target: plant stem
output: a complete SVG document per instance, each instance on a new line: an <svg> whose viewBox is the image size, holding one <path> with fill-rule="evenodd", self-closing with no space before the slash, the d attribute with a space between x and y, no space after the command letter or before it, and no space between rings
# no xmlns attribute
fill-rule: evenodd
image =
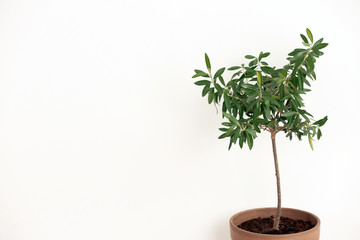
<svg viewBox="0 0 360 240"><path fill-rule="evenodd" d="M278 196L277 210L276 215L274 220L273 229L278 230L279 230L279 226L281 213L281 197L280 178L278 162L277 154L275 136L276 138L276 131L272 131L271 134L272 144L274 160L276 176L277 188L277 198Z"/></svg>

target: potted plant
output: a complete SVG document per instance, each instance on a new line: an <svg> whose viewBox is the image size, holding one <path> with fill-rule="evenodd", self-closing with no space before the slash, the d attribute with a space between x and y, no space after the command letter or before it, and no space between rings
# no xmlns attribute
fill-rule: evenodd
<svg viewBox="0 0 360 240"><path fill-rule="evenodd" d="M246 65L233 66L227 69L233 73L229 80L225 81L223 75L227 68L221 68L213 73L208 55L205 52L205 60L207 72L195 69L194 78L203 77L194 83L202 88L202 97L207 96L209 104L214 103L215 107L219 105L222 109L222 115L225 120L219 130L222 132L218 139L229 138L229 151L233 144L238 144L241 148L246 144L252 149L254 140L261 131L266 131L270 133L275 167L277 191L277 208L269 208L252 209L236 214L230 219L231 234L232 240L269 239L286 239L319 240L320 222L319 218L312 214L304 211L287 208L281 208L281 196L280 179L276 143L277 133L284 132L289 139L296 137L300 140L305 136L308 140L311 148L313 149L313 138L321 139L322 133L320 129L327 120L327 116L316 121L310 113L304 109L303 95L310 91L310 80L317 80L314 70L316 59L323 55L322 49L328 45L322 38L315 42L310 30L306 28L306 35L300 34L304 48L297 48L288 54L288 64L281 68L271 67L265 60L271 53L261 51L258 57L246 54L245 58L251 61Z"/></svg>

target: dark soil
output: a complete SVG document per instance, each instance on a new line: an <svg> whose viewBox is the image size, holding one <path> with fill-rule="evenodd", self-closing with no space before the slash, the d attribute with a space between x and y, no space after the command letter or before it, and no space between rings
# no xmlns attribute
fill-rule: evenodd
<svg viewBox="0 0 360 240"><path fill-rule="evenodd" d="M285 217L281 217L279 226L279 230L276 230L272 229L274 218L272 215L271 217L265 218L260 218L252 219L242 223L241 225L238 225L238 227L247 231L263 234L287 234L296 233L308 230L316 226L309 221L297 220Z"/></svg>

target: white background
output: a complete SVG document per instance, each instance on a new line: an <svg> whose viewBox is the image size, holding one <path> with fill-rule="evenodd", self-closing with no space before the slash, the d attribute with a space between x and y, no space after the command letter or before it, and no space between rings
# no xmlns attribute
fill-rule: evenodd
<svg viewBox="0 0 360 240"><path fill-rule="evenodd" d="M204 52L208 52L214 69L243 63L245 54L257 54L261 51L271 51L268 61L271 65L284 66L288 52L302 45L299 35L309 26L316 40L322 36L329 45L316 64L317 80L305 100L307 108L318 119L328 114L329 120L323 128L323 139L314 143L315 151L311 151L307 141L289 141L281 133L278 138L278 151L282 179L283 205L313 212L322 219L321 240L360 239L359 225L360 201L359 126L359 78L358 73L360 4L358 0L326 1L171 1L159 0L147 1L15 0L0 0L0 240L116 239L131 240L149 239L164 240L230 240L228 220L232 214L245 209L276 205L275 180L270 137L266 132L256 139L253 150L235 148L227 152L228 140L218 140L221 116L201 95L201 89L193 84L193 68L205 69Z"/></svg>

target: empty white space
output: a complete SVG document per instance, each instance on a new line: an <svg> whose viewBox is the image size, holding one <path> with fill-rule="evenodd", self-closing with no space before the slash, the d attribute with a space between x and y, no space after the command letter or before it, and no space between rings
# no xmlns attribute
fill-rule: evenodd
<svg viewBox="0 0 360 240"><path fill-rule="evenodd" d="M323 130L323 139L314 143L315 151L311 151L306 139L302 141L290 141L281 134L278 138L278 151L282 181L283 205L313 212L322 219L321 240L360 239L358 228L360 211L359 116L359 84L358 65L360 28L360 4L358 0L328 1L233 1L183 0L179 1L159 0L148 1L104 0L0 0L0 240L38 240L107 239L138 240L143 239L166 240L230 240L228 219L237 212L246 209L276 205L276 190L270 136L265 132L255 140L253 150L234 148L227 152L228 140L218 140L221 116L201 95L201 89L193 84L193 68L205 69L204 52L208 52L214 69L245 63L245 54L257 54L261 51L270 51L269 64L281 67L285 64L287 53L302 45L299 34L310 28L315 39L323 38L330 44L316 64L317 81L313 82L312 91L305 98L306 107L318 120L328 114L329 119Z"/></svg>

